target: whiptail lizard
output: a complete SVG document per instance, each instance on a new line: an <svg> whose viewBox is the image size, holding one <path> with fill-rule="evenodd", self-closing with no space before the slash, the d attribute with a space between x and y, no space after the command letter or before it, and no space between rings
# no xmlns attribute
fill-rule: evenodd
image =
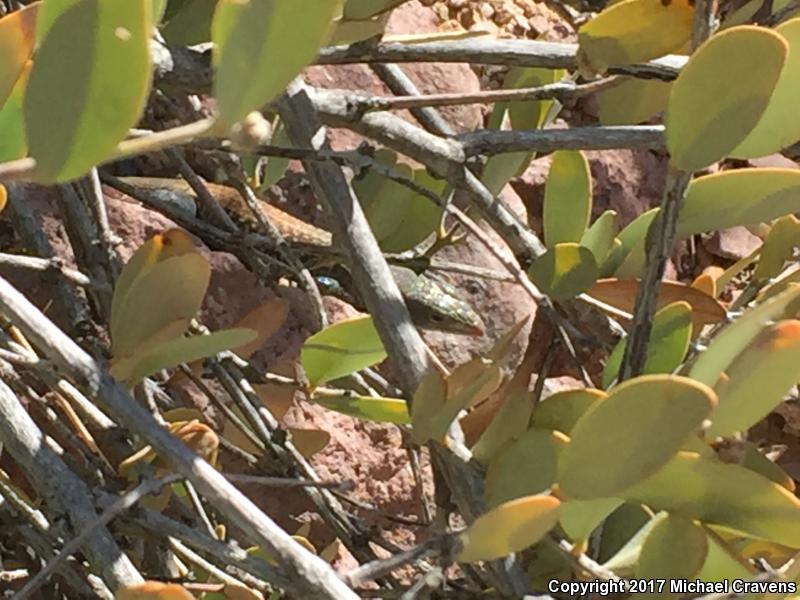
<svg viewBox="0 0 800 600"><path fill-rule="evenodd" d="M390 269L407 304L415 323L423 328L478 335L483 333L484 323L471 305L459 297L457 290L448 285L404 267L390 265ZM266 202L260 201L260 207L266 216L288 242L317 249L329 250L334 246L331 233L304 221ZM158 191L162 197L191 212L196 213L195 194L185 180L141 177L126 177L120 179L129 185L152 192ZM222 185L206 183L208 190L234 221L250 230L258 228L257 220L236 189Z"/></svg>

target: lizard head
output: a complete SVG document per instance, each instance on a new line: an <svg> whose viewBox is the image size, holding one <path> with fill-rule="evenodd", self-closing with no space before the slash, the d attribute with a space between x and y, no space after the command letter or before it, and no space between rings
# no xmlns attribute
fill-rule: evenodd
<svg viewBox="0 0 800 600"><path fill-rule="evenodd" d="M411 315L415 323L422 328L479 336L485 332L484 322L471 305L460 297L458 290L444 282L437 281L424 275L418 275L410 270L393 267L392 271L404 294Z"/></svg>

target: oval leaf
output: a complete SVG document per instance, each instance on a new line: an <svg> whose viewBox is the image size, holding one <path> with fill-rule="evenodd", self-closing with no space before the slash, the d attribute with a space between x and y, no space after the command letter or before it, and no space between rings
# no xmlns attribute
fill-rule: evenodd
<svg viewBox="0 0 800 600"><path fill-rule="evenodd" d="M312 387L345 376L383 361L386 357L386 353L371 317L367 316L339 322L324 329L306 340L301 351L301 363Z"/></svg>
<svg viewBox="0 0 800 600"><path fill-rule="evenodd" d="M485 491L487 503L491 508L513 499L548 492L555 480L558 453L568 440L561 433L531 428L518 439L508 444L499 451L488 464L485 481Z"/></svg>
<svg viewBox="0 0 800 600"><path fill-rule="evenodd" d="M298 73L313 61L329 33L334 20L341 10L341 0L317 0L312 3L267 0L243 2L239 0L219 0L212 27L212 38L218 50L214 55L216 68L214 91L223 123L229 127L241 120L251 111L260 109L282 92Z"/></svg>
<svg viewBox="0 0 800 600"><path fill-rule="evenodd" d="M770 99L769 104L758 123L743 142L732 153L735 157L748 158L770 155L800 140L800 121L797 110L797 99L800 92L800 18L796 18L778 25L775 31L786 39L790 47L790 51L779 80Z"/></svg>
<svg viewBox="0 0 800 600"><path fill-rule="evenodd" d="M621 83L598 94L598 116L601 123L606 126L636 124L647 121L666 109L671 89L672 83L651 79L623 78Z"/></svg>
<svg viewBox="0 0 800 600"><path fill-rule="evenodd" d="M690 372L691 378L711 386L715 386L721 375L741 352L745 349L768 324L794 314L800 309L800 285L792 285L789 289L767 300L755 308L750 310L715 336L707 350L699 355Z"/></svg>
<svg viewBox="0 0 800 600"><path fill-rule="evenodd" d="M41 3L37 2L0 18L0 107L3 106L27 64L34 47L36 20Z"/></svg>
<svg viewBox="0 0 800 600"><path fill-rule="evenodd" d="M599 269L591 250L574 243L556 244L533 263L529 270L529 274L534 283L545 293L555 299L565 299L574 297L589 289L599 276Z"/></svg>
<svg viewBox="0 0 800 600"><path fill-rule="evenodd" d="M128 359L115 363L110 372L117 380L124 381L131 385L163 369L171 368L181 364L212 356L218 353L250 342L257 337L257 332L250 329L231 329L193 337L179 337L148 348L142 352L137 352Z"/></svg>
<svg viewBox="0 0 800 600"><path fill-rule="evenodd" d="M769 540L795 548L800 548L800 500L783 487L739 465L723 463L716 459L704 458L694 453L680 452L653 476L624 492L623 496L627 499L645 504L655 509L661 509L709 524L722 526L752 536Z"/></svg>
<svg viewBox="0 0 800 600"><path fill-rule="evenodd" d="M629 380L613 389L606 398L597 402L577 423L572 431L570 444L562 451L558 471L558 483L565 496L576 499L590 499L616 496L619 492L648 477L669 461L693 433L698 430L716 402L715 394L710 388L687 378L669 375L649 375Z"/></svg>
<svg viewBox="0 0 800 600"><path fill-rule="evenodd" d="M666 306L657 312L653 320L653 325L648 345L646 361L641 374L671 373L680 365L688 349L692 333L691 316L691 307L687 302L681 301ZM625 339L619 342L610 355L603 373L603 387L608 388L617 376L622 360L626 343Z"/></svg>
<svg viewBox="0 0 800 600"><path fill-rule="evenodd" d="M150 0L79 0L57 17L38 50L27 88L24 101L26 132L30 154L36 161L36 177L43 182L65 181L82 175L95 165L109 158L118 143L126 137L138 120L148 93L150 82Z"/></svg>
<svg viewBox="0 0 800 600"><path fill-rule="evenodd" d="M690 40L693 17L693 8L687 0L625 0L611 5L579 30L579 62L593 72L604 72L608 66L643 62L679 50Z"/></svg>
<svg viewBox="0 0 800 600"><path fill-rule="evenodd" d="M588 162L583 154L577 151L557 151L552 156L551 164L546 184L543 213L545 242L548 247L553 247L558 244L580 242L588 225L591 211L592 185Z"/></svg>
<svg viewBox="0 0 800 600"><path fill-rule="evenodd" d="M670 304L680 301L688 303L692 309L692 323L697 326L718 323L726 318L725 308L714 298L695 288L676 282L662 281L658 295L656 305L659 310ZM627 312L632 313L638 292L639 282L631 280L611 279L598 280L586 293L606 304Z"/></svg>
<svg viewBox="0 0 800 600"><path fill-rule="evenodd" d="M411 418L408 411L407 403L403 399L355 396L339 397L317 396L313 397L314 402L330 410L365 420L402 425L411 424Z"/></svg>
<svg viewBox="0 0 800 600"><path fill-rule="evenodd" d="M782 36L768 29L750 26L740 26L723 31L713 36L698 48L673 84L665 118L667 147L671 155L671 161L677 168L691 172L699 170L723 158L736 148L754 128L763 114L777 83L789 50L788 44Z"/></svg>
<svg viewBox="0 0 800 600"><path fill-rule="evenodd" d="M537 428L560 431L569 435L577 422L590 408L595 402L606 397L606 393L600 390L590 389L578 389L574 390L568 390L556 393L544 399L535 406L530 424Z"/></svg>
<svg viewBox="0 0 800 600"><path fill-rule="evenodd" d="M555 526L558 520L560 501L550 496L535 496L517 499L501 505L478 518L462 535L463 547L458 557L460 562L473 562L497 559L535 544Z"/></svg>
<svg viewBox="0 0 800 600"><path fill-rule="evenodd" d="M705 561L708 550L707 535L703 528L685 517L678 515L669 515L665 518L657 522L644 539L635 570L636 577L647 579L691 579L699 572Z"/></svg>
<svg viewBox="0 0 800 600"><path fill-rule="evenodd" d="M715 386L720 401L711 416L711 425L707 431L708 437L727 436L747 429L764 417L780 403L791 388L800 381L800 321L796 320L779 321L761 333L726 369L726 377Z"/></svg>
<svg viewBox="0 0 800 600"><path fill-rule="evenodd" d="M694 234L745 225L752 225L773 220L782 216L800 211L800 170L763 168L765 169L745 169L721 172L695 179L689 185L677 225L677 235L683 238Z"/></svg>

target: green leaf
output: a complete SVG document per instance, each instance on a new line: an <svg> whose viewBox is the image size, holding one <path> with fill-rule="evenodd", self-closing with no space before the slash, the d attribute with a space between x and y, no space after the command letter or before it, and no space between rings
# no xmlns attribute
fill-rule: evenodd
<svg viewBox="0 0 800 600"><path fill-rule="evenodd" d="M318 404L330 410L365 420L402 425L411 424L411 418L408 411L407 404L404 400L393 398L380 398L359 396L333 397L314 395L312 399Z"/></svg>
<svg viewBox="0 0 800 600"><path fill-rule="evenodd" d="M738 579L745 580L749 579L754 575L755 570L747 567L745 562L737 556L715 536L707 536L708 549L706 559L701 569L697 574L697 578L703 581L715 582Z"/></svg>
<svg viewBox="0 0 800 600"><path fill-rule="evenodd" d="M263 192L280 181L286 173L290 164L290 160L278 157L264 157L265 165L263 175L261 181L260 190ZM274 130L271 143L278 146L291 147L291 141L282 119Z"/></svg>
<svg viewBox="0 0 800 600"><path fill-rule="evenodd" d="M558 244L580 242L588 226L592 203L592 182L588 162L582 152L572 151L557 151L552 156L552 160L546 184L543 213L545 244L551 248Z"/></svg>
<svg viewBox="0 0 800 600"><path fill-rule="evenodd" d="M650 339L647 350L647 358L641 374L671 373L680 365L688 349L692 333L691 306L688 302L680 301L668 305L659 310L654 317ZM603 388L608 388L617 376L624 352L626 341L621 339L610 355L603 373Z"/></svg>
<svg viewBox="0 0 800 600"><path fill-rule="evenodd" d="M610 514L622 504L622 500L614 498L603 498L591 500L572 500L561 503L560 524L569 538L576 543L582 543L587 541L592 533L604 520Z"/></svg>
<svg viewBox="0 0 800 600"><path fill-rule="evenodd" d="M678 515L670 515L658 521L645 537L636 567L635 577L645 579L692 579L700 570L705 561L708 550L707 535L703 528L685 517Z"/></svg>
<svg viewBox="0 0 800 600"><path fill-rule="evenodd" d="M24 103L26 131L30 154L37 161L36 178L43 182L66 181L82 175L92 167L111 156L117 144L126 137L139 118L148 94L151 79L149 46L151 0L79 0L58 16L50 28L39 49L29 78Z"/></svg>
<svg viewBox="0 0 800 600"><path fill-rule="evenodd" d="M411 410L412 420L412 440L416 443L422 445L435 436L433 424L436 416L442 409L447 399L447 382L437 368L431 368L423 378L414 394Z"/></svg>
<svg viewBox="0 0 800 600"><path fill-rule="evenodd" d="M791 259L795 248L800 244L800 221L793 215L787 215L774 222L760 250L758 261L753 277L757 281L766 281L778 275L782 270L786 261Z"/></svg>
<svg viewBox="0 0 800 600"><path fill-rule="evenodd" d="M574 297L587 290L599 278L599 269L591 250L574 243L565 243L556 245L548 249L546 253L537 259L530 267L529 274L534 283L545 293L555 299L564 299Z"/></svg>
<svg viewBox="0 0 800 600"><path fill-rule="evenodd" d="M485 482L486 501L490 508L514 499L548 492L555 481L558 452L569 440L561 433L539 429L530 429L519 438L506 445L492 458L487 467Z"/></svg>
<svg viewBox="0 0 800 600"><path fill-rule="evenodd" d="M779 466L763 454L753 442L744 442L742 445L742 451L738 456L738 464L767 478L790 491L794 492L796 488L793 479Z"/></svg>
<svg viewBox="0 0 800 600"><path fill-rule="evenodd" d="M391 10L409 0L346 0L343 13L344 18L349 19L360 20L367 19L376 15Z"/></svg>
<svg viewBox="0 0 800 600"><path fill-rule="evenodd" d="M4 104L0 108L0 146L0 162L9 161L25 157L27 151L23 113L23 103L24 93L28 78L29 69L22 73Z"/></svg>
<svg viewBox="0 0 800 600"><path fill-rule="evenodd" d="M598 561L608 568L610 560L621 551L642 528L652 521L652 512L637 504L624 503L607 517L603 525L603 535L601 541ZM633 573L631 568L629 574ZM615 572L619 573L615 568ZM632 564L635 564L635 559Z"/></svg>
<svg viewBox="0 0 800 600"><path fill-rule="evenodd" d="M717 460L704 458L694 453L680 452L654 475L621 494L627 499L714 525L795 548L800 548L800 501L791 492L761 476L738 465L723 463Z"/></svg>
<svg viewBox="0 0 800 600"><path fill-rule="evenodd" d="M536 543L557 524L560 504L559 500L550 496L534 496L517 499L501 505L478 518L462 535L463 547L458 557L459 562L473 562L496 559L524 549Z"/></svg>
<svg viewBox="0 0 800 600"><path fill-rule="evenodd" d="M36 28L36 41L40 44L44 39L57 18L68 9L79 2L79 0L46 0L42 5L37 19Z"/></svg>
<svg viewBox="0 0 800 600"><path fill-rule="evenodd" d="M2 107L13 90L25 69L34 47L36 22L41 3L38 2L0 18L0 109Z"/></svg>
<svg viewBox="0 0 800 600"><path fill-rule="evenodd" d="M667 147L671 155L671 161L677 168L691 172L702 169L730 154L755 127L765 110L777 83L789 50L788 44L782 36L768 29L751 26L740 26L723 31L713 36L697 49L673 84L665 119Z"/></svg>
<svg viewBox="0 0 800 600"><path fill-rule="evenodd" d="M504 122L508 116L510 126L515 129L539 129L554 110L554 100L537 101L500 102L496 104L490 117L488 127L492 129L503 129ZM512 178L522 175L535 154L525 151L493 156L489 158L484 168L481 179L495 197ZM515 89L527 87L535 87L555 83L563 78L565 71L539 68L512 67L506 75L502 89Z"/></svg>
<svg viewBox="0 0 800 600"><path fill-rule="evenodd" d="M646 514L642 519L644 511L639 507L634 507L628 504L623 504L618 511L609 518L610 530L612 534L617 534L614 541L618 547L615 553L606 560L603 567L612 571L619 576L627 578L634 575L645 540L651 531L661 522L667 518L667 514L662 512L650 518ZM623 515L627 521L620 524L624 527L619 528L620 523L612 521L618 513L623 513L623 509L627 509ZM619 530L614 531L615 524Z"/></svg>
<svg viewBox="0 0 800 600"><path fill-rule="evenodd" d="M786 320L779 322L765 330L754 339L743 352L726 367L726 377L718 382L715 388L720 401L711 415L711 425L706 432L709 437L725 437L747 429L764 417L780 403L791 388L800 381L800 320Z"/></svg>
<svg viewBox="0 0 800 600"><path fill-rule="evenodd" d="M614 388L605 399L597 401L578 421L572 431L570 444L561 453L557 479L563 493L569 498L584 499L614 497L626 488L650 476L670 460L692 434L698 430L716 402L715 395L711 389L690 379L671 375L648 375L629 380Z"/></svg>
<svg viewBox="0 0 800 600"><path fill-rule="evenodd" d="M698 233L734 227L740 225L751 225L769 221L791 213L800 212L800 170L763 168L726 171L694 179L689 185L677 226L678 236L682 238Z"/></svg>
<svg viewBox="0 0 800 600"><path fill-rule="evenodd" d="M659 0L625 0L608 7L579 30L579 63L593 72L604 72L608 66L643 62L679 50L690 38L692 25L693 9L688 0L675 0L666 3Z"/></svg>
<svg viewBox="0 0 800 600"><path fill-rule="evenodd" d="M222 122L229 127L241 120L250 112L261 108L280 94L300 71L313 61L330 32L333 21L341 11L341 0L317 0L313 3L266 0L245 3L240 0L219 0L212 27L212 38L218 49L214 56L216 69L214 88Z"/></svg>
<svg viewBox="0 0 800 600"><path fill-rule="evenodd" d="M141 350L144 343L152 344L181 335L200 308L210 280L210 267L206 259L198 254L192 253L171 258L158 263L133 282L116 311L112 311L111 323L112 347L115 359L126 358Z"/></svg>
<svg viewBox="0 0 800 600"><path fill-rule="evenodd" d="M653 79L623 78L621 83L599 93L598 98L599 107L598 116L601 123L606 126L637 124L647 121L657 114L663 112L666 108L671 88L671 83Z"/></svg>
<svg viewBox="0 0 800 600"><path fill-rule="evenodd" d="M569 436L573 428L578 421L597 401L605 398L607 394L601 390L589 389L575 389L556 393L544 399L535 406L530 426L542 429L560 431Z"/></svg>
<svg viewBox="0 0 800 600"><path fill-rule="evenodd" d="M174 45L184 45L188 46L208 42L211 38L211 26L218 0L188 0L177 4L177 9L173 9L174 1L170 3L170 10L166 13L165 24L162 29L162 34L167 42Z"/></svg>
<svg viewBox="0 0 800 600"><path fill-rule="evenodd" d="M423 241L437 229L441 220L442 209L427 198L373 170L369 170L363 178L354 181L353 186L376 238L384 251L398 253L411 249ZM394 152L383 150L377 153L378 160L407 178L438 194L444 190L445 181L434 178L423 169L413 170L409 166L396 164L397 156Z"/></svg>
<svg viewBox="0 0 800 600"><path fill-rule="evenodd" d="M690 377L709 386L715 386L721 375L733 361L770 323L795 314L800 310L800 285L792 285L789 289L767 300L758 306L750 310L715 336L707 350L699 355L690 372Z"/></svg>
<svg viewBox="0 0 800 600"><path fill-rule="evenodd" d="M732 153L735 157L750 158L772 154L800 140L800 120L797 113L797 99L800 92L800 18L796 18L776 26L775 32L783 36L789 45L790 51L779 80L770 99L767 107L756 126L745 139Z"/></svg>
<svg viewBox="0 0 800 600"><path fill-rule="evenodd" d="M338 322L309 337L305 342L301 350L301 363L312 387L345 376L383 361L386 357L386 353L371 317L367 316Z"/></svg>
<svg viewBox="0 0 800 600"><path fill-rule="evenodd" d="M615 237L615 224L617 213L613 210L606 210L585 232L580 241L581 246L588 248L593 254L598 265L603 264L612 248Z"/></svg>
<svg viewBox="0 0 800 600"><path fill-rule="evenodd" d="M136 353L128 360L115 364L110 373L117 379L125 382L131 386L162 369L172 368L180 364L202 359L247 343L256 337L256 332L249 329L232 329L214 332L208 335L176 338L148 349L142 353Z"/></svg>

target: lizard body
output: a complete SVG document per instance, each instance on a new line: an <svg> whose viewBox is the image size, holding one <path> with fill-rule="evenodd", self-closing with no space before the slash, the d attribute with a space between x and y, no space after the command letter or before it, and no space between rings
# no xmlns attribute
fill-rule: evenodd
<svg viewBox="0 0 800 600"><path fill-rule="evenodd" d="M471 306L466 302L449 286L441 284L424 275L420 275L408 268L390 265L392 273L416 323L422 327L460 333L481 334L483 330L483 321ZM266 216L288 242L324 250L333 248L332 233L304 221L264 201L260 201L259 206ZM134 187L160 193L183 208L196 213L195 194L189 185L184 180L140 177L126 177L121 180ZM253 214L236 189L223 185L206 183L207 188L221 206L235 221L249 229L258 229L258 224Z"/></svg>

